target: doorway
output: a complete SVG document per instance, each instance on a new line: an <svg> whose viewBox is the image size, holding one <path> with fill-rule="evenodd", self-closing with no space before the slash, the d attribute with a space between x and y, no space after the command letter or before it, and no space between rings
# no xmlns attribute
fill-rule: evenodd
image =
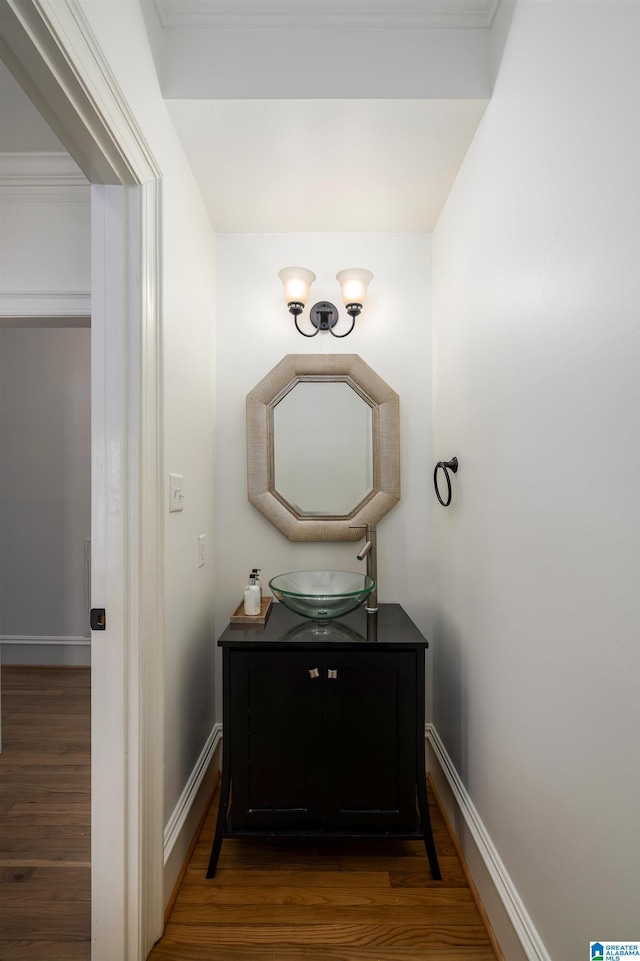
<svg viewBox="0 0 640 961"><path fill-rule="evenodd" d="M158 166L149 152L77 4L0 0L0 56L91 183L92 332L91 343L92 607L106 610L105 629L92 634L92 957L104 961L140 961L162 931L163 830L162 777L162 659L162 448L160 300L161 194Z"/></svg>
<svg viewBox="0 0 640 961"><path fill-rule="evenodd" d="M90 185L6 68L0 64L0 429L0 633L4 720L0 775L0 848L2 861L0 954L10 958L29 948L51 954L64 942L74 954L89 959L91 946L90 861L90 629L91 462Z"/></svg>

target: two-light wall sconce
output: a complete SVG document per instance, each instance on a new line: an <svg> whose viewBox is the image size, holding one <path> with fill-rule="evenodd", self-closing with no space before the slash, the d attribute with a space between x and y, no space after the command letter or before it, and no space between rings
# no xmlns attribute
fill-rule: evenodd
<svg viewBox="0 0 640 961"><path fill-rule="evenodd" d="M342 296L347 312L352 319L351 326L345 333L339 334L333 330L338 321L338 309L330 302L322 301L315 304L310 310L309 320L316 329L313 333L306 333L298 326L298 318L303 311L307 301L310 287L317 277L310 269L296 267L286 267L279 271L279 277L283 283L286 303L299 333L306 337L316 336L320 331L328 331L335 337L342 338L350 334L354 327L356 317L361 313L366 297L367 288L374 275L364 268L349 268L339 271L336 276L342 290Z"/></svg>

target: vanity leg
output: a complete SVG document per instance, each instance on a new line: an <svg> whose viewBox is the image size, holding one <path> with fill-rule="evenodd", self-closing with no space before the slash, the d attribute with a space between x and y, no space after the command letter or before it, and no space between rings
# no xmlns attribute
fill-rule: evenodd
<svg viewBox="0 0 640 961"><path fill-rule="evenodd" d="M417 709L417 718L416 785L420 823L433 880L441 880L442 877L437 857L429 813L426 783L425 740L424 721L425 709L424 684L420 680L417 685L416 697ZM424 651L418 661L417 677L423 680L425 672Z"/></svg>
<svg viewBox="0 0 640 961"><path fill-rule="evenodd" d="M433 880L441 880L442 878L437 857L428 807L428 801L426 787L426 774L423 757L422 771L418 770L417 788L419 813L422 832L424 836L425 847Z"/></svg>
<svg viewBox="0 0 640 961"><path fill-rule="evenodd" d="M214 877L216 870L226 826L230 793L231 775L231 754L229 741L231 728L230 717L230 671L229 650L225 649L223 653L223 725L221 781L218 816L206 878L210 879Z"/></svg>
<svg viewBox="0 0 640 961"><path fill-rule="evenodd" d="M220 793L219 807L213 843L206 878L209 879L214 878L222 844L227 816L230 790L230 782L229 763L225 764L223 759L223 768Z"/></svg>

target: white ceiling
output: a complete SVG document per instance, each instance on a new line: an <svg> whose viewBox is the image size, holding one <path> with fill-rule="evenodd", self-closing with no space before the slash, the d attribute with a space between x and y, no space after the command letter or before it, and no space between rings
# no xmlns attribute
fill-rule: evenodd
<svg viewBox="0 0 640 961"><path fill-rule="evenodd" d="M490 29L499 0L156 0L162 35L161 50L156 55L164 98L217 232L388 231L432 231L491 94Z"/></svg>
<svg viewBox="0 0 640 961"><path fill-rule="evenodd" d="M156 60L167 105L217 232L369 231L373 232L432 231L487 104L490 90L487 52L491 21L499 0L155 0L166 27L154 37ZM48 152L65 150L5 67L0 62L0 101L2 113L0 152ZM444 15L451 25L441 29Z"/></svg>
<svg viewBox="0 0 640 961"><path fill-rule="evenodd" d="M432 231L486 105L486 100L176 100L166 102L217 232L295 232L316 231L375 232Z"/></svg>

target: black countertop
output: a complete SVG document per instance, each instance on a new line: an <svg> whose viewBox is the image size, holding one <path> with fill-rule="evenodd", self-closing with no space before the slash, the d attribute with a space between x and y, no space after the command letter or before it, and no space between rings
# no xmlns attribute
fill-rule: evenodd
<svg viewBox="0 0 640 961"><path fill-rule="evenodd" d="M319 625L291 611L282 604L274 602L271 613L266 625L228 626L218 640L218 645L222 647L261 648L280 648L284 645L294 645L306 648L313 645L324 648L366 647L377 650L390 649L428 647L428 642L399 604L380 604L377 618L377 630L374 635L367 628L367 616L364 606L326 625Z"/></svg>

